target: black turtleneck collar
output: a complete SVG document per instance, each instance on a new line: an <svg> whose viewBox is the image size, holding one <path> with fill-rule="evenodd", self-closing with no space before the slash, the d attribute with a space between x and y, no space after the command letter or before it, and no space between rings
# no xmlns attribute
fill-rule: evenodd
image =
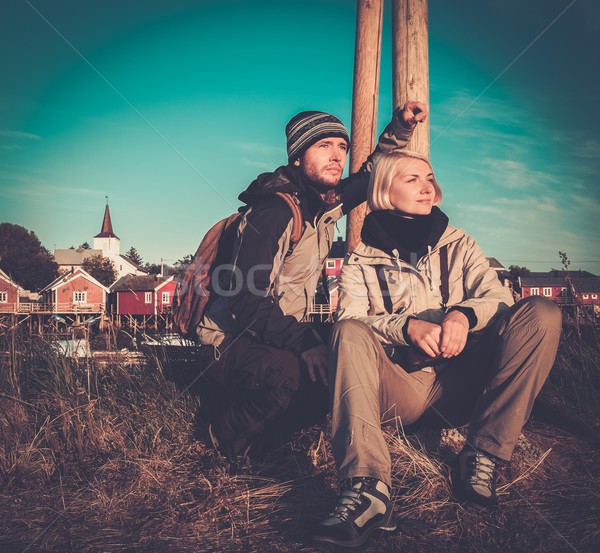
<svg viewBox="0 0 600 553"><path fill-rule="evenodd" d="M403 217L392 211L376 211L369 214L365 219L361 235L361 239L365 244L382 250L391 255L394 250L398 250L400 258L409 263L414 263L415 255L417 260L427 253L428 246L435 246L448 226L448 218L439 208L434 206L430 214L423 216L416 216L412 218Z"/></svg>

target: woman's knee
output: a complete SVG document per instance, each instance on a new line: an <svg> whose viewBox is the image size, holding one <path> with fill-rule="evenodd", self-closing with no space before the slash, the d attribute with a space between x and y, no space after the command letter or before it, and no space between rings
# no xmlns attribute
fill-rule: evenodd
<svg viewBox="0 0 600 553"><path fill-rule="evenodd" d="M335 323L331 335L331 344L333 345L343 340L354 343L358 340L366 338L371 339L372 332L368 326L361 321L353 319L345 319Z"/></svg>
<svg viewBox="0 0 600 553"><path fill-rule="evenodd" d="M536 295L527 297L519 301L515 307L520 307L527 318L541 326L552 327L560 329L562 324L562 315L560 307L555 303L545 297Z"/></svg>

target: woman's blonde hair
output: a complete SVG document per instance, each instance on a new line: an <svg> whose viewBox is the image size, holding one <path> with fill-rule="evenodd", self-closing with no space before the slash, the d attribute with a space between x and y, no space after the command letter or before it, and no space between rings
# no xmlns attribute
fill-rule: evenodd
<svg viewBox="0 0 600 553"><path fill-rule="evenodd" d="M396 166L399 159L406 158L413 158L421 160L427 163L433 172L433 169L428 158L417 152L406 150L400 150L381 155L376 161L371 175L367 193L367 199L369 207L372 211L385 210L393 210L397 209L391 203L389 197L390 190L394 179L397 175L397 171ZM435 190L434 205L439 205L442 200L442 192L434 176L433 185Z"/></svg>

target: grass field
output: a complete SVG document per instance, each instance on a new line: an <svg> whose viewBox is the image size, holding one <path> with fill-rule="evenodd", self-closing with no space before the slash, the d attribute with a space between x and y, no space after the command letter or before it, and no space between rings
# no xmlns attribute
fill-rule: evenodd
<svg viewBox="0 0 600 553"><path fill-rule="evenodd" d="M0 351L9 352L2 359L0 369L0 552L152 552L257 551L282 552L311 551L310 530L332 505L337 493L334 464L329 451L327 426L309 428L261 462L239 468L218 457L194 426L198 398L166 378L155 363L127 364L125 357L100 368L91 361L71 362L53 353L44 339L15 332L1 336ZM537 403L532 421L524 428L524 441L500 476L501 510L487 514L465 509L452 501L448 483L448 464L462 440L459 432L448 432L440 442L439 433L423 430L407 435L400 429L389 429L388 437L393 460L395 514L401 519L398 533L373 538L366 551L600 552L600 349L597 332L587 327L582 336L573 328L566 329L553 372Z"/></svg>

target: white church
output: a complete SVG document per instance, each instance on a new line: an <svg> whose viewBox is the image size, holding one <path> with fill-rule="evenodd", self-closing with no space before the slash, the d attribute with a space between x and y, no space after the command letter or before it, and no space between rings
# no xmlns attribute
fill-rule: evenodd
<svg viewBox="0 0 600 553"><path fill-rule="evenodd" d="M67 272L72 270L81 266L84 260L89 257L100 255L109 259L113 262L117 273L117 280L123 276L130 275L146 275L147 272L120 253L120 238L113 232L109 206L107 202L104 214L101 230L93 239L93 249L85 249L80 247L76 249L55 249L54 255L60 272Z"/></svg>

